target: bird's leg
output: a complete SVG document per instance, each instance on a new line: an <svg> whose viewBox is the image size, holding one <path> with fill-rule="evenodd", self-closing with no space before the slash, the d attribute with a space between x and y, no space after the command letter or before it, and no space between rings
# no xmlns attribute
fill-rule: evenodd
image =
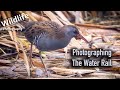
<svg viewBox="0 0 120 90"><path fill-rule="evenodd" d="M42 59L41 55L41 51L39 51L39 56L42 63L44 67L45 71L47 75L48 78L49 76L49 75L47 71L46 67Z"/></svg>
<svg viewBox="0 0 120 90"><path fill-rule="evenodd" d="M30 67L34 66L31 64L33 64L32 61L32 45L34 44L31 44L30 51Z"/></svg>
<svg viewBox="0 0 120 90"><path fill-rule="evenodd" d="M31 70L33 70L35 69L32 59L32 48L33 44L31 44L30 53L30 57L29 55L30 60L29 64L30 62L30 65Z"/></svg>

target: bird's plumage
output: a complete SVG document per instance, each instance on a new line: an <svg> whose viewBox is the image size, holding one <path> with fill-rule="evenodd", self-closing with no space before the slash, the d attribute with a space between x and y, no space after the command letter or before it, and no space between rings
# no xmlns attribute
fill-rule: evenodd
<svg viewBox="0 0 120 90"><path fill-rule="evenodd" d="M29 42L30 42L36 46L39 50L43 51L47 51L59 49L66 47L69 43L72 38L75 37L76 34L80 34L79 33L78 29L74 26L70 25L61 26L55 22L51 21L41 21L39 22L31 22L23 23L23 25L25 28L24 32L25 36Z"/></svg>

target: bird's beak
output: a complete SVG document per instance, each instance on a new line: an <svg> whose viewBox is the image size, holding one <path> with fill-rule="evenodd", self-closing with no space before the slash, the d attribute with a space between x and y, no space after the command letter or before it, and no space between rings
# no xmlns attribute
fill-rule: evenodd
<svg viewBox="0 0 120 90"><path fill-rule="evenodd" d="M89 43L81 34L77 34L75 37L76 40L81 39L82 39L86 42Z"/></svg>

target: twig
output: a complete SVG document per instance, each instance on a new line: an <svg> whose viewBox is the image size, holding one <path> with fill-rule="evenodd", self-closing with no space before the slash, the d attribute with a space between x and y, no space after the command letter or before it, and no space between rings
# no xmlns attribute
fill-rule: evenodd
<svg viewBox="0 0 120 90"><path fill-rule="evenodd" d="M6 14L9 19L11 16L11 12L9 11L5 11Z"/></svg>
<svg viewBox="0 0 120 90"><path fill-rule="evenodd" d="M51 20L56 22L62 26L64 25L57 19L56 15L55 15L50 11L43 11Z"/></svg>
<svg viewBox="0 0 120 90"><path fill-rule="evenodd" d="M25 51L23 47L23 45L21 41L22 40L18 40L20 44L20 46L23 52L25 64L28 74L29 78L30 76L30 68L27 56Z"/></svg>
<svg viewBox="0 0 120 90"><path fill-rule="evenodd" d="M75 25L87 27L92 27L104 29L109 29L120 28L120 25L113 25L109 26L101 25L89 24L75 24Z"/></svg>
<svg viewBox="0 0 120 90"><path fill-rule="evenodd" d="M29 18L33 21L38 21L31 15L30 11L25 11L24 13L28 14Z"/></svg>
<svg viewBox="0 0 120 90"><path fill-rule="evenodd" d="M7 19L7 17L4 11L1 11L1 14L3 19ZM13 38L12 31L8 31L11 38L13 41Z"/></svg>

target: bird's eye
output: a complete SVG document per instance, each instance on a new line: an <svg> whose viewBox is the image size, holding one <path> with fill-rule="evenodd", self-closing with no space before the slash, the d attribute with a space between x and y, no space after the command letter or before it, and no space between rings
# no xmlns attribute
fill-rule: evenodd
<svg viewBox="0 0 120 90"><path fill-rule="evenodd" d="M74 34L78 34L78 30L77 32L75 29Z"/></svg>

